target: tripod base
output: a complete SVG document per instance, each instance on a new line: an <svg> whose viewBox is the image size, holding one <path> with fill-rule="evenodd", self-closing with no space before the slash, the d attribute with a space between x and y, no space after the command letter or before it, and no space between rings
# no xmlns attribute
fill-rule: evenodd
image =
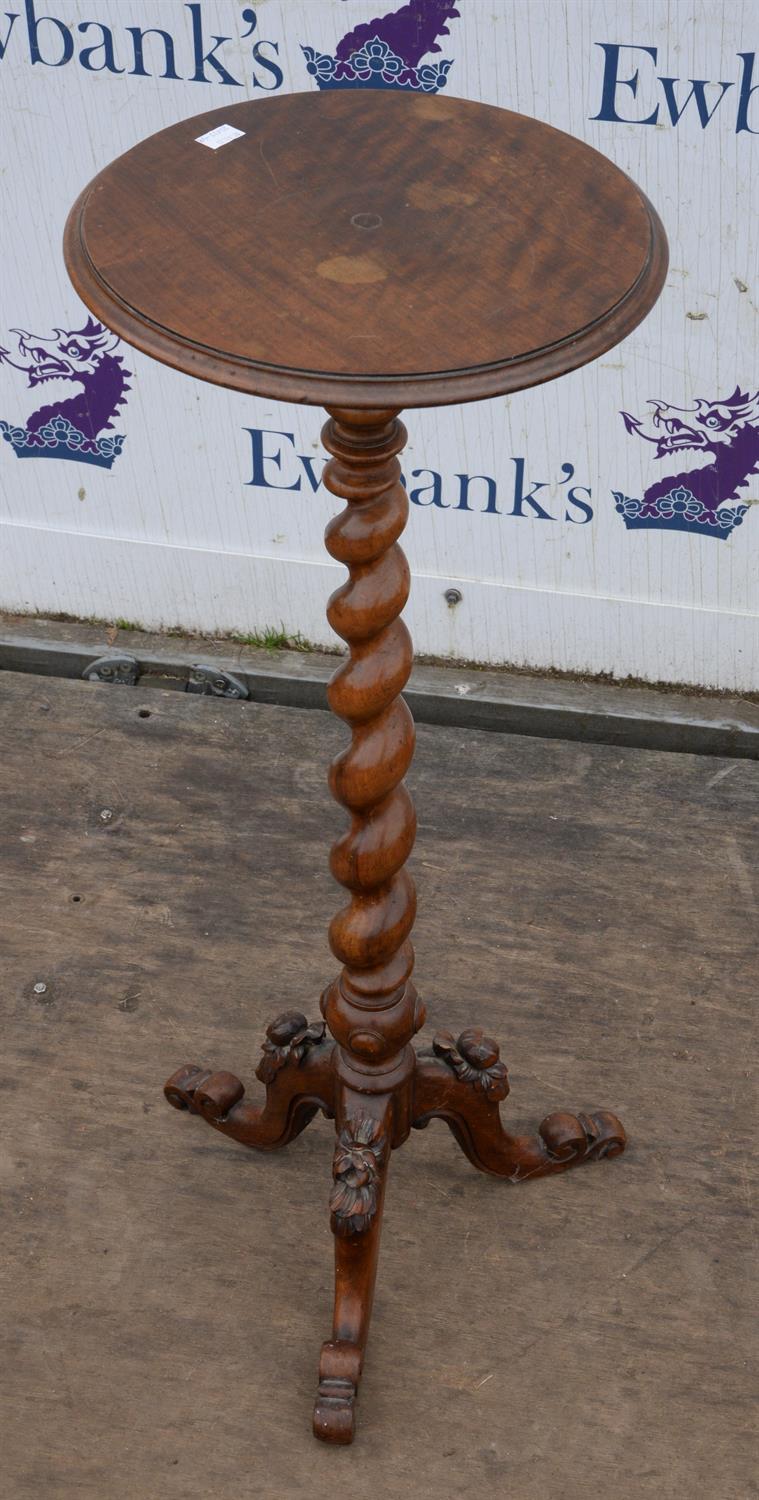
<svg viewBox="0 0 759 1500"><path fill-rule="evenodd" d="M409 1052L409 1066L396 1089L366 1095L338 1075L339 1046L327 1036L324 1022L309 1024L302 1014L288 1011L269 1026L256 1076L267 1088L263 1105L246 1102L244 1085L232 1074L185 1066L172 1075L163 1089L170 1105L198 1115L217 1130L244 1145L269 1151L284 1145L300 1133L319 1110L338 1122L330 1201L331 1225L335 1240L335 1300L332 1338L322 1346L313 1433L325 1442L350 1444L355 1428L354 1408L369 1328L378 1257L387 1170L391 1149L407 1137L404 1121L414 1128L425 1128L433 1118L443 1118L471 1162L481 1170L514 1182L562 1171L584 1162L621 1154L627 1139L617 1116L602 1109L587 1114L553 1113L544 1119L535 1135L511 1135L501 1125L499 1106L510 1090L497 1044L478 1028L468 1028L456 1039L450 1032L438 1032L429 1051ZM398 1103L402 1092L410 1098L410 1109Z"/></svg>

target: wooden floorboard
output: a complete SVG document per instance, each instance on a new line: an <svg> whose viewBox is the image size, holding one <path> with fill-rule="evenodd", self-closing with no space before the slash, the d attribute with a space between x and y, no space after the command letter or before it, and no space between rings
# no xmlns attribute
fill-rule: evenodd
<svg viewBox="0 0 759 1500"><path fill-rule="evenodd" d="M393 1159L374 1319L354 1448L329 1451L309 1436L319 1346L329 1330L332 1272L327 1210L333 1128L321 1119L283 1154L248 1153L163 1104L161 1082L184 1060L232 1069L257 1088L253 1074L266 1022L287 1007L318 1015L318 992L333 970L324 930L338 899L324 855L343 818L326 793L324 767L346 734L322 712L230 703L0 673L2 1011L4 1015L2 1182L4 1481L13 1500L183 1500L188 1497L451 1500L491 1492L518 1500L747 1500L756 1494L751 1457L751 1147L756 1134L749 1070L757 975L759 765L423 726L410 782L419 807L417 977L434 1027L480 1023L499 1039L512 1077L507 1119L534 1122L554 1108L613 1107L632 1138L626 1157L520 1187L477 1176L441 1125L415 1135Z"/></svg>

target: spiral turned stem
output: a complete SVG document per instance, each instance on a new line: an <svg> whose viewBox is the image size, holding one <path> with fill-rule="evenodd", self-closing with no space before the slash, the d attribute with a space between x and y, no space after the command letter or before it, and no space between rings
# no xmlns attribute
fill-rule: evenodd
<svg viewBox="0 0 759 1500"><path fill-rule="evenodd" d="M334 917L329 931L332 951L345 967L323 997L322 1010L341 1050L339 1065L344 1081L371 1093L395 1088L414 1066L409 1042L424 1020L412 983L413 949L409 939L415 915L415 886L404 866L412 848L417 827L413 806L402 780L412 759L415 739L412 715L400 695L410 673L413 652L409 632L399 617L409 593L409 568L398 541L408 518L408 502L397 457L407 436L394 411L333 411L321 437L331 456L323 480L329 491L348 502L346 507L327 527L325 542L330 555L347 565L350 578L332 595L327 608L329 623L350 646L350 657L334 674L327 693L332 710L352 727L351 745L335 759L330 772L331 793L351 813L350 827L331 849L331 873L350 893L349 903Z"/></svg>

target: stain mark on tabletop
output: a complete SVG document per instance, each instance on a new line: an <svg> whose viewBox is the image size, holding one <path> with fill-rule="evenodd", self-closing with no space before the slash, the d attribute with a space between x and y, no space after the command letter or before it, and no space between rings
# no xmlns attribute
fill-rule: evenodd
<svg viewBox="0 0 759 1500"><path fill-rule="evenodd" d="M439 186L432 183L422 181L411 184L407 190L408 203L413 207L422 210L436 210L443 207L453 207L470 206L478 200L475 194L451 187Z"/></svg>
<svg viewBox="0 0 759 1500"><path fill-rule="evenodd" d="M456 110L457 101L449 99L444 99L439 96L422 95L409 101L416 115L435 123L441 123L448 119Z"/></svg>
<svg viewBox="0 0 759 1500"><path fill-rule="evenodd" d="M326 279L343 284L369 284L385 280L388 274L386 270L369 256L335 256L326 259L319 263L316 268L318 275Z"/></svg>

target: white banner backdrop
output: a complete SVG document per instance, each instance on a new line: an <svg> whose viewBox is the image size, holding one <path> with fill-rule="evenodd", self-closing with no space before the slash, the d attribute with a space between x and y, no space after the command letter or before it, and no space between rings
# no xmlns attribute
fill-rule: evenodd
<svg viewBox="0 0 759 1500"><path fill-rule="evenodd" d="M274 628L333 645L323 606L344 572L324 554L321 533L336 504L320 483L319 412L214 389L155 364L94 326L67 280L60 248L65 215L81 187L113 158L153 131L198 112L251 98L264 110L277 93L353 85L440 90L531 114L590 142L637 180L659 209L671 243L671 267L663 297L641 329L595 365L534 391L463 407L410 413L405 475L413 503L405 543L415 579L407 615L419 651L444 657L744 690L759 688L759 399L757 395L757 145L759 130L759 11L753 0L670 0L262 0L9 0L0 18L0 50L6 167L0 182L3 247L0 346L0 607L243 634ZM451 608L444 595L454 586L463 598Z"/></svg>

